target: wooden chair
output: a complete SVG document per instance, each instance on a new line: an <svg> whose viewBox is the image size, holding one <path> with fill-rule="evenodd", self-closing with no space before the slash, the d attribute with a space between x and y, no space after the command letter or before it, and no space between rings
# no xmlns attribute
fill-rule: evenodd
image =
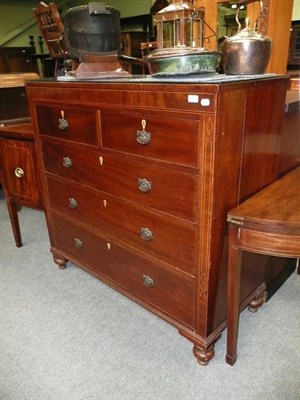
<svg viewBox="0 0 300 400"><path fill-rule="evenodd" d="M228 322L226 363L232 365L236 362L237 354L237 345L240 305L241 255L242 251L258 253L273 256L292 258L298 258L298 275L300 271L299 263L300 251L300 166L275 182L228 213L229 230L228 255Z"/></svg>
<svg viewBox="0 0 300 400"><path fill-rule="evenodd" d="M55 73L54 71L55 78L59 73L59 66L67 63L68 54L66 46L64 42L63 37L64 25L56 5L53 1L48 6L45 2L40 2L37 7L33 8L33 12L35 16L40 30L43 38L46 44L51 58L55 60Z"/></svg>

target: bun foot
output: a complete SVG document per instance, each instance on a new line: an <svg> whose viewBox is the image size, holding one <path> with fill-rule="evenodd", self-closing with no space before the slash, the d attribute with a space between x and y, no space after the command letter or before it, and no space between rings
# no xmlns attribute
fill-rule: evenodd
<svg viewBox="0 0 300 400"><path fill-rule="evenodd" d="M56 253L52 250L51 251L53 255L53 259L56 265L57 264L59 268L60 269L62 270L66 268L66 264L68 260L64 257L63 257Z"/></svg>
<svg viewBox="0 0 300 400"><path fill-rule="evenodd" d="M265 291L251 301L248 306L248 310L253 313L257 312L258 308L262 306L265 303L266 299L266 293Z"/></svg>
<svg viewBox="0 0 300 400"><path fill-rule="evenodd" d="M202 366L206 366L209 362L214 356L215 352L214 351L214 345L210 347L207 349L200 348L199 346L195 345L194 344L193 353L194 355L197 359L198 363Z"/></svg>

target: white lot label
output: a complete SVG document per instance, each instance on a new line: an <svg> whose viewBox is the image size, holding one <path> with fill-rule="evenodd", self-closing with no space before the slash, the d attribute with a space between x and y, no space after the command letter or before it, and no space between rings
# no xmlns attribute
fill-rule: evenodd
<svg viewBox="0 0 300 400"><path fill-rule="evenodd" d="M199 101L199 96L197 95L188 95L188 103L198 103Z"/></svg>

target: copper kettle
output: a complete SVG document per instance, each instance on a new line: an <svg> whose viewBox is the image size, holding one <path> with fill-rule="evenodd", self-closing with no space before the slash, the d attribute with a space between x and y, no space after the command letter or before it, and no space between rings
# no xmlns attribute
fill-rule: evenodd
<svg viewBox="0 0 300 400"><path fill-rule="evenodd" d="M222 58L222 63L225 74L232 75L249 75L264 74L270 58L272 42L270 38L258 32L258 23L263 11L263 2L262 0L239 0L236 16L236 20L238 24L238 33L231 37L225 39L221 46ZM260 5L260 12L255 22L253 30L250 26L249 18L246 18L245 24L245 28L241 30L241 25L238 18L240 7L241 5L253 3L254 1L259 1Z"/></svg>

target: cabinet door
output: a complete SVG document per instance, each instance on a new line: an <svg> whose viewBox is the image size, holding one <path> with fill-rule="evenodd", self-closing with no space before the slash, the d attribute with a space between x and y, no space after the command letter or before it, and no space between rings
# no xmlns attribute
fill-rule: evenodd
<svg viewBox="0 0 300 400"><path fill-rule="evenodd" d="M8 197L17 202L28 206L37 207L41 206L40 176L37 167L36 157L34 143L30 142L24 142L13 140L6 140L4 139L0 141L3 184Z"/></svg>

